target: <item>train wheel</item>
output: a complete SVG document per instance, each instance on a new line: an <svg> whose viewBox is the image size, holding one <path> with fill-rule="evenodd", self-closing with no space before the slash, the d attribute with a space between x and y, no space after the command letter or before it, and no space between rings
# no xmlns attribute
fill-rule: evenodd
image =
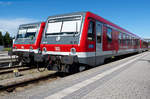
<svg viewBox="0 0 150 99"><path fill-rule="evenodd" d="M83 65L79 65L78 63L73 63L75 64L70 65L69 71L70 73L74 73L81 72L87 69L87 67Z"/></svg>
<svg viewBox="0 0 150 99"><path fill-rule="evenodd" d="M81 72L85 70L86 68L86 66L79 66L79 72Z"/></svg>
<svg viewBox="0 0 150 99"><path fill-rule="evenodd" d="M47 66L45 64L44 67L42 63L37 63L37 68L39 72L42 72L46 70Z"/></svg>
<svg viewBox="0 0 150 99"><path fill-rule="evenodd" d="M28 67L32 67L32 64L30 63L26 63L24 64Z"/></svg>
<svg viewBox="0 0 150 99"><path fill-rule="evenodd" d="M22 66L23 64L21 60L19 63L19 66Z"/></svg>
<svg viewBox="0 0 150 99"><path fill-rule="evenodd" d="M70 74L75 73L79 72L79 65L77 63L73 63L75 64L69 65L69 73L72 73Z"/></svg>

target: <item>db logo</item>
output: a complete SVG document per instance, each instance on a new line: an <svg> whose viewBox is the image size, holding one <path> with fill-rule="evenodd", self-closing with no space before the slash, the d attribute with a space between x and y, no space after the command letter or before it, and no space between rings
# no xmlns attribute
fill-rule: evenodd
<svg viewBox="0 0 150 99"><path fill-rule="evenodd" d="M55 51L60 51L60 47L55 47Z"/></svg>
<svg viewBox="0 0 150 99"><path fill-rule="evenodd" d="M61 39L59 35L57 38L56 36L56 41L61 41L59 40Z"/></svg>

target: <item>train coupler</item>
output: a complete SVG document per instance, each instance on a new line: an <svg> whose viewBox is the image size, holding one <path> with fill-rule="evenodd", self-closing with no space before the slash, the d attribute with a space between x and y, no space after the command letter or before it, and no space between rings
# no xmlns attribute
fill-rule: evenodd
<svg viewBox="0 0 150 99"><path fill-rule="evenodd" d="M34 54L34 61L37 62L43 62L44 61L43 56L42 54Z"/></svg>
<svg viewBox="0 0 150 99"><path fill-rule="evenodd" d="M61 63L66 64L71 64L79 62L78 61L78 57L76 56L64 56L62 57L61 58Z"/></svg>

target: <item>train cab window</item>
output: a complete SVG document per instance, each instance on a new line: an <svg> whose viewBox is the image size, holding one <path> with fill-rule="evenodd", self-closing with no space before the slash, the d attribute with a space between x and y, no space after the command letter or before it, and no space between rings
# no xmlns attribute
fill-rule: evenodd
<svg viewBox="0 0 150 99"><path fill-rule="evenodd" d="M97 22L96 25L96 33L97 43L101 43L101 39L102 35L101 37L102 33L102 23Z"/></svg>
<svg viewBox="0 0 150 99"><path fill-rule="evenodd" d="M94 32L95 26L95 25L93 21L90 21L88 29L88 40L93 41L94 41L95 35L95 30Z"/></svg>
<svg viewBox="0 0 150 99"><path fill-rule="evenodd" d="M112 29L111 28L107 28L107 40L110 44L112 41Z"/></svg>

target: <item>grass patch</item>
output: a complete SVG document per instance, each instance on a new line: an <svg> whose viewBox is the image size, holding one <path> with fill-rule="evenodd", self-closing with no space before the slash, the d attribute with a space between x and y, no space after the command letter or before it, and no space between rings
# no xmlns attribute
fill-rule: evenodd
<svg viewBox="0 0 150 99"><path fill-rule="evenodd" d="M10 48L4 48L3 51L10 51L12 49Z"/></svg>

